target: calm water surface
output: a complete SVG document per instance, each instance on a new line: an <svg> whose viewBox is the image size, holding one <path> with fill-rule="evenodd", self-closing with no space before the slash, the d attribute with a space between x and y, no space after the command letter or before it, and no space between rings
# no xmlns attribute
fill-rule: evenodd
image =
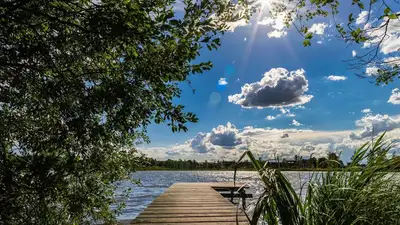
<svg viewBox="0 0 400 225"><path fill-rule="evenodd" d="M142 212L153 200L164 192L168 187L177 182L233 182L233 171L154 171L140 171L133 174L133 178L139 179L141 182L141 186L133 184L129 182L121 182L117 185L121 186L117 190L117 194L122 193L122 190L128 187L132 188L132 191L126 199L118 199L121 201L125 201L126 207L123 212L124 213L117 218L120 220L129 220L134 218ZM262 187L257 175L255 172L243 171L239 171L237 174L237 182L243 183L247 183L250 187L247 193L251 193L256 197L260 192ZM307 172L299 172L284 172L287 177L299 193L301 189L301 185L307 181L311 173Z"/></svg>

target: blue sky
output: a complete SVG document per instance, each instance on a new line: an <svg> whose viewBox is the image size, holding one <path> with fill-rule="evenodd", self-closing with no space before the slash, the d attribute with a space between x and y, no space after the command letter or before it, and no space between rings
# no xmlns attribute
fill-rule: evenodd
<svg viewBox="0 0 400 225"><path fill-rule="evenodd" d="M314 37L311 47L302 47L302 37L293 29L281 29L288 33L278 38L267 36L278 27L257 24L268 16L251 19L251 24L239 26L221 37L222 45L216 52L204 49L197 61L211 60L214 65L213 69L202 74L190 76L191 88L186 82L180 85L183 91L181 98L174 101L185 106L187 111L195 112L199 119L198 124L190 124L188 133L172 133L166 125L150 125L148 133L152 143L142 147L143 152L151 156L162 159L171 158L191 158L202 160L209 158L216 159L233 159L244 149L253 148L256 153L270 157L274 153L283 155L288 158L297 153L303 154L302 149L309 145L309 149L304 151L304 156L314 151L322 155L328 151L342 151L343 158L347 159L356 145L368 139L360 133L367 132L370 126L377 127L376 132L389 130L394 138L399 134L400 127L398 94L395 90L400 86L398 81L385 86L376 86L372 79L362 79L354 74L364 72L365 68L358 70L349 70L349 65L344 60L352 59L354 50L358 55L367 50L361 45L349 45L335 37L329 20L313 22L317 24L324 24ZM266 72L272 77L277 73L274 67L289 71L303 70L297 78L307 84L300 87L300 96L313 96L310 100L302 101L295 106L284 104L272 106L264 102L262 106L247 108L228 100L229 96L240 94L243 86L260 82ZM276 95L286 95L289 91L279 92L265 92L262 101L284 98ZM288 139L282 142L276 135L290 132ZM258 130L257 135L249 135L250 131ZM291 151L282 151L274 148L287 148ZM351 133L358 135L361 138L352 138ZM399 44L398 35L393 44ZM388 102L392 95L396 101ZM303 135L305 131L314 135ZM196 90L194 95L191 86ZM391 55L399 53L395 50Z"/></svg>

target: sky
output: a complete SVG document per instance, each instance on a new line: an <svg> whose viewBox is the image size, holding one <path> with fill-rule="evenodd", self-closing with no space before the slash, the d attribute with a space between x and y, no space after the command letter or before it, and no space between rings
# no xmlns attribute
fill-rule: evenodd
<svg viewBox="0 0 400 225"><path fill-rule="evenodd" d="M337 37L331 19L311 21L309 30L314 33L311 47L303 47L301 35L293 28L287 29L282 26L282 21L277 18L273 19L265 13L252 17L248 24L242 20L231 25L230 31L221 37L222 46L216 51L203 50L197 62L211 60L214 66L212 70L201 74L190 76L191 86L186 83L179 84L183 91L181 98L175 99L174 103L186 106L185 110L195 113L200 120L197 124L188 124L189 131L185 133L174 133L164 124L159 125L153 124L147 130L152 143L140 147L140 151L151 157L162 160L171 159L194 159L199 161L234 160L239 158L243 151L249 149L265 159L278 157L291 159L297 154L306 158L313 154L318 157L333 151L341 154L342 159L347 161L357 147L387 130L387 140L394 143L394 151L400 148L397 144L400 140L400 82L396 81L388 85L376 86L373 79L374 67L369 65L357 70L351 70L348 61L369 50L367 44L351 45L345 43ZM384 58L397 57L400 49L400 22L396 21L389 27L390 35L380 53ZM358 26L368 26L366 19L368 12L355 11L354 16ZM349 0L348 6L344 5L341 13L346 20L351 8ZM363 79L355 74L365 72L372 77Z"/></svg>

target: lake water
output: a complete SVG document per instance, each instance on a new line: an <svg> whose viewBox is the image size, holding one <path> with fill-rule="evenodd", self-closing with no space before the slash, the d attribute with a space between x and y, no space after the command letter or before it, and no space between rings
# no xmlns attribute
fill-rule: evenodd
<svg viewBox="0 0 400 225"><path fill-rule="evenodd" d="M141 213L154 199L160 195L169 187L173 184L179 182L232 182L234 173L231 171L140 171L133 174L133 178L141 180L141 186L135 185L129 182L121 182L118 184L121 188L117 188L117 193L121 193L124 188L128 187L133 188L127 199L124 199L126 206L123 212L124 213L117 218L120 220L131 220ZM255 198L260 192L262 187L257 175L255 172L245 171L239 171L237 174L237 182L246 183L251 187L245 192L253 194ZM295 189L300 192L302 184L306 182L310 176L310 172L299 172L284 172L286 176L291 182Z"/></svg>

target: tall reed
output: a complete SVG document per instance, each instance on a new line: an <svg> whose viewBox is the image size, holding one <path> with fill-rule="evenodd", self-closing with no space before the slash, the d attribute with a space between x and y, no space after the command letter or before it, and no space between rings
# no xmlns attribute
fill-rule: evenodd
<svg viewBox="0 0 400 225"><path fill-rule="evenodd" d="M267 167L267 162L264 166L256 159L251 151L246 151L240 159L238 163L246 156L250 159L262 182L263 191L254 204L252 213L246 215L252 225L262 222L269 225L324 225L328 224L337 225L373 224L377 225L400 224L400 176L395 172L399 167L399 161L386 158L393 145L384 141L384 133L375 142L367 143L356 150L349 165L341 170L329 169L325 172L314 172L307 184L307 190L304 199L297 193L290 182L279 169L271 169Z"/></svg>

